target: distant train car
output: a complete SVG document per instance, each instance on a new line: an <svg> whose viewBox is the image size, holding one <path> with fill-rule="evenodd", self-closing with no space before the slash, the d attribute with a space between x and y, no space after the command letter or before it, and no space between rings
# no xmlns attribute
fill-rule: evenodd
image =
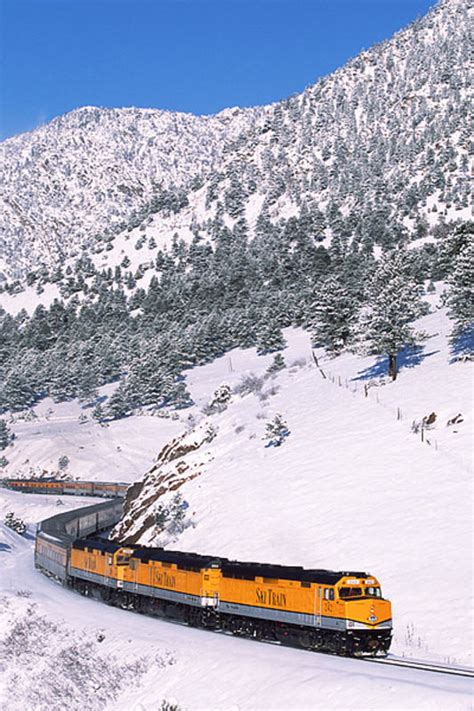
<svg viewBox="0 0 474 711"><path fill-rule="evenodd" d="M92 481L62 480L57 480L50 478L43 478L39 479L6 479L0 480L0 484L4 487L25 493L33 493L101 497L107 498L124 497L129 486L127 483Z"/></svg>

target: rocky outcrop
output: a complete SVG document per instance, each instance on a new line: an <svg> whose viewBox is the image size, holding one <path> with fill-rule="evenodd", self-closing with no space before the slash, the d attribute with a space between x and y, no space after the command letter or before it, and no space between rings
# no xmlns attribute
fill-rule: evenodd
<svg viewBox="0 0 474 711"><path fill-rule="evenodd" d="M191 431L174 439L163 448L158 456L156 463L141 482L137 482L129 488L124 504L124 514L121 521L114 529L110 537L114 540L118 540L128 543L135 543L142 538L145 533L155 528L155 518L154 511L155 505L161 497L170 492L178 490L184 483L197 477L205 471L205 465L212 459L208 446L216 434L207 426L198 426Z"/></svg>

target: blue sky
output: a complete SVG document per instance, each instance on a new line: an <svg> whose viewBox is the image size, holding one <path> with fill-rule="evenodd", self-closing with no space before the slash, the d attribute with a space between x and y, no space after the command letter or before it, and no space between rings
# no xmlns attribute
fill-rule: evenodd
<svg viewBox="0 0 474 711"><path fill-rule="evenodd" d="M34 128L58 115L82 105L153 107L207 114L229 106L248 106L271 102L297 92L338 67L361 50L387 38L433 6L436 0L0 0L0 139Z"/></svg>

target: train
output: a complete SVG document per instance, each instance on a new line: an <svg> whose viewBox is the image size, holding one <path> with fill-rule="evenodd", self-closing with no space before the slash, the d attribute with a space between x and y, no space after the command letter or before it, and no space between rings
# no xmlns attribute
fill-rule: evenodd
<svg viewBox="0 0 474 711"><path fill-rule="evenodd" d="M130 485L126 483L72 480L48 478L26 479L16 479L4 478L0 483L7 488L25 493L68 495L112 498L113 497L124 497Z"/></svg>
<svg viewBox="0 0 474 711"><path fill-rule="evenodd" d="M38 524L35 547L35 565L41 571L82 594L111 605L209 630L227 632L237 636L282 643L314 651L327 652L344 656L386 656L392 637L392 617L391 602L383 597L379 580L369 573L360 571L337 571L229 560L222 557L110 541L105 534L121 518L123 507L123 489L107 501L54 516ZM38 490L27 481L13 485L4 481L4 485L19 491Z"/></svg>

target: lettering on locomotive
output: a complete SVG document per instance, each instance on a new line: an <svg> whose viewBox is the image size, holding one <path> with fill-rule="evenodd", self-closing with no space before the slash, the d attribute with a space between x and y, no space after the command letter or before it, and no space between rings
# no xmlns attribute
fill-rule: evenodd
<svg viewBox="0 0 474 711"><path fill-rule="evenodd" d="M154 571L154 580L156 584L163 587L176 588L176 579L174 575L171 575L166 572Z"/></svg>
<svg viewBox="0 0 474 711"><path fill-rule="evenodd" d="M256 600L259 605L279 607L286 607L287 605L286 594L282 592L272 590L271 588L265 589L266 590L256 587Z"/></svg>

